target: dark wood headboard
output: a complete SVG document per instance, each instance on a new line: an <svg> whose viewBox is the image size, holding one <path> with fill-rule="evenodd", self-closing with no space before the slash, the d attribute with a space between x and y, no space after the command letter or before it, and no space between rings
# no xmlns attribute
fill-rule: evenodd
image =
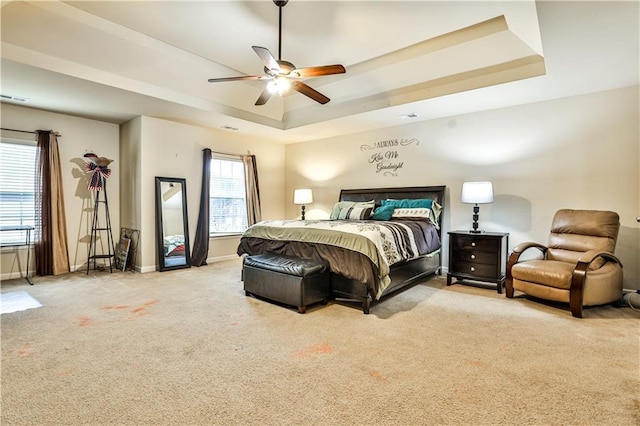
<svg viewBox="0 0 640 426"><path fill-rule="evenodd" d="M380 206L383 199L414 199L427 198L435 200L444 208L445 192L446 186L426 186L424 187L411 187L389 188L353 189L342 189L340 192L340 201L352 201L363 202L372 200L376 200L376 206ZM443 215L441 213L439 226L442 230L442 219Z"/></svg>

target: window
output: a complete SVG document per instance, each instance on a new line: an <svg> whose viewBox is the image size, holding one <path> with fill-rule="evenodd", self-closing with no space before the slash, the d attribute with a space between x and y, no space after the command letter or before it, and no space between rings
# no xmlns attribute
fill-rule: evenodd
<svg viewBox="0 0 640 426"><path fill-rule="evenodd" d="M3 139L0 143L0 226L7 226L26 225L35 226L35 190L37 145L26 142L9 142ZM24 231L6 231L0 233L0 245L22 244L25 240Z"/></svg>
<svg viewBox="0 0 640 426"><path fill-rule="evenodd" d="M241 159L229 157L220 158L214 156L211 161L210 202L210 235L231 234L243 233L247 228L246 198L244 164Z"/></svg>

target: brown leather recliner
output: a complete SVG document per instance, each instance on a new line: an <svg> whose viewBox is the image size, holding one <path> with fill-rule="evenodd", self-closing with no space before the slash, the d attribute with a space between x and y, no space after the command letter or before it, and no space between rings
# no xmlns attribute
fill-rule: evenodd
<svg viewBox="0 0 640 426"><path fill-rule="evenodd" d="M601 305L614 302L619 306L621 302L623 274L621 262L614 254L620 224L618 214L610 211L582 210L563 209L558 211L553 218L548 246L532 242L520 243L509 256L506 274L506 297L514 298L515 289L537 298L561 302L568 302L573 316L581 319L583 306ZM535 248L542 252L543 259L520 260L521 253L530 248Z"/></svg>

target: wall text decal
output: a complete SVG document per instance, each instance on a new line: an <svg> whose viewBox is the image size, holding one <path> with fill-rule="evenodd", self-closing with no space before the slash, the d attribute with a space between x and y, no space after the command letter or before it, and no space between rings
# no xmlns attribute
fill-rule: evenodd
<svg viewBox="0 0 640 426"><path fill-rule="evenodd" d="M376 173L382 173L383 176L398 176L398 170L403 168L405 162L400 160L401 156L398 149L414 144L419 146L419 141L416 137L409 139L394 139L379 141L372 144L362 144L360 147L361 151L377 151L369 154L368 163L375 165Z"/></svg>

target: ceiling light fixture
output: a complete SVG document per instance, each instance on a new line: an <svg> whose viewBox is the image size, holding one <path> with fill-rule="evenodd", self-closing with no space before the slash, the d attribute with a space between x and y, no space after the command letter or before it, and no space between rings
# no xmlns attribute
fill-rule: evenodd
<svg viewBox="0 0 640 426"><path fill-rule="evenodd" d="M281 96L285 94L289 90L291 86L291 82L287 79L282 77L277 77L266 85L268 90L270 94L277 94Z"/></svg>
<svg viewBox="0 0 640 426"><path fill-rule="evenodd" d="M276 93L282 95L290 88L308 97L321 104L325 104L330 101L328 97L317 91L300 79L346 73L344 66L339 64L297 68L290 62L281 59L282 24L282 8L287 4L289 0L272 0L279 10L278 41L278 57L277 61L268 48L257 46L251 46L264 64L264 75L246 75L234 77L212 78L207 80L212 83L217 82L248 80L270 81L265 88L255 103L256 106L263 105Z"/></svg>

